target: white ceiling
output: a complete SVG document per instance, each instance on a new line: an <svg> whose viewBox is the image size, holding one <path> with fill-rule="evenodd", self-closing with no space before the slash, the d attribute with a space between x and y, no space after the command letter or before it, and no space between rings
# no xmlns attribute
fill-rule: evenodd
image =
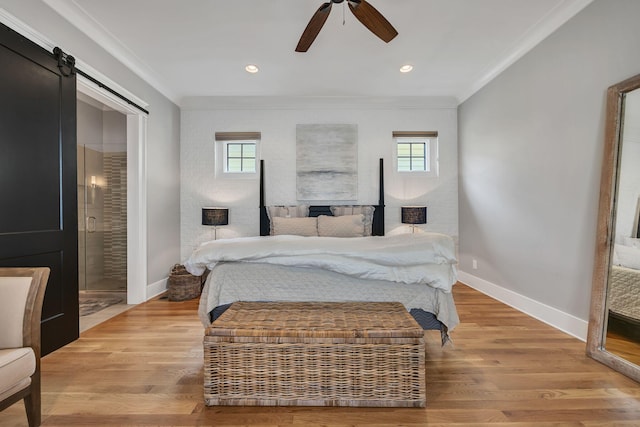
<svg viewBox="0 0 640 427"><path fill-rule="evenodd" d="M307 53L296 53L294 49L308 21L324 0L42 0L161 92L178 104L187 96L450 96L461 102L485 84L587 5L592 0L369 0L370 4L383 14L400 34L387 45L368 31L349 11L345 3L335 4L325 25ZM260 73L248 74L243 68L250 63L260 66ZM407 63L414 66L413 72L404 75L399 72L400 66Z"/></svg>

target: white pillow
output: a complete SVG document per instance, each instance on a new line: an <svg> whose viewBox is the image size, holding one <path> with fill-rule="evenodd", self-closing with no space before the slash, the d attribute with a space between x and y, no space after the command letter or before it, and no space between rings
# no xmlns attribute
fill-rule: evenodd
<svg viewBox="0 0 640 427"><path fill-rule="evenodd" d="M640 239L627 236L623 237L623 245L630 247L639 248L640 250Z"/></svg>
<svg viewBox="0 0 640 427"><path fill-rule="evenodd" d="M365 236L372 236L372 227L374 210L375 210L374 206L368 205L357 205L353 206L349 205L337 205L335 206L330 206L330 210L334 216L355 215L360 214L364 214L364 230Z"/></svg>
<svg viewBox="0 0 640 427"><path fill-rule="evenodd" d="M616 244L614 245L613 264L633 269L637 269L640 270L640 249L633 247Z"/></svg>
<svg viewBox="0 0 640 427"><path fill-rule="evenodd" d="M317 218L313 217L294 218L278 217L274 217L272 221L273 231L272 235L287 235L310 236L318 236L317 223Z"/></svg>
<svg viewBox="0 0 640 427"><path fill-rule="evenodd" d="M325 237L363 237L365 232L364 221L364 214L358 214L356 215L330 216L322 215L318 217L318 235Z"/></svg>
<svg viewBox="0 0 640 427"><path fill-rule="evenodd" d="M309 205L292 205L288 206L266 206L267 215L270 221L270 234L274 235L273 223L273 219L276 217L294 218L305 217L309 217Z"/></svg>

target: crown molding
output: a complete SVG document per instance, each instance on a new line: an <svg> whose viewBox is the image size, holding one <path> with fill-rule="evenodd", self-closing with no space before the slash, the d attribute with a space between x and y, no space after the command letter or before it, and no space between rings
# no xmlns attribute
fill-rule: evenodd
<svg viewBox="0 0 640 427"><path fill-rule="evenodd" d="M544 16L525 33L523 37L514 44L513 48L505 52L504 57L491 67L477 80L467 88L459 93L457 98L460 104L472 96L536 46L560 27L591 3L594 0L565 0Z"/></svg>
<svg viewBox="0 0 640 427"><path fill-rule="evenodd" d="M73 0L41 0L88 37L104 49L147 83L174 103L178 105L178 95L165 84L161 80L156 73L121 42L121 41L108 31L88 13Z"/></svg>
<svg viewBox="0 0 640 427"><path fill-rule="evenodd" d="M343 97L337 96L333 97L303 96L198 96L181 98L181 110L270 110L315 109L349 109L372 110L405 109L457 109L458 103L454 97L429 97L415 96L393 97Z"/></svg>

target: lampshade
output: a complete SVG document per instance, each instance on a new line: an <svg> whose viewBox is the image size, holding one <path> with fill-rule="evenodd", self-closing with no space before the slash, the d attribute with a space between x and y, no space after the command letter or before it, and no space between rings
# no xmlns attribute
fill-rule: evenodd
<svg viewBox="0 0 640 427"><path fill-rule="evenodd" d="M402 223L409 224L423 224L427 223L427 207L421 206L406 206L401 208Z"/></svg>
<svg viewBox="0 0 640 427"><path fill-rule="evenodd" d="M224 225L228 225L228 208L214 207L202 207L202 225L217 226Z"/></svg>

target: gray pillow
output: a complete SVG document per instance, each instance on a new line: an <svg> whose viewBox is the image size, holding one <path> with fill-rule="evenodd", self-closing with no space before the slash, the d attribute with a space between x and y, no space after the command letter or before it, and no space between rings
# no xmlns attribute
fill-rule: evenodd
<svg viewBox="0 0 640 427"><path fill-rule="evenodd" d="M334 216L353 215L361 214L364 215L364 236L371 236L372 232L373 214L375 209L374 206L368 205L337 205L329 207Z"/></svg>

